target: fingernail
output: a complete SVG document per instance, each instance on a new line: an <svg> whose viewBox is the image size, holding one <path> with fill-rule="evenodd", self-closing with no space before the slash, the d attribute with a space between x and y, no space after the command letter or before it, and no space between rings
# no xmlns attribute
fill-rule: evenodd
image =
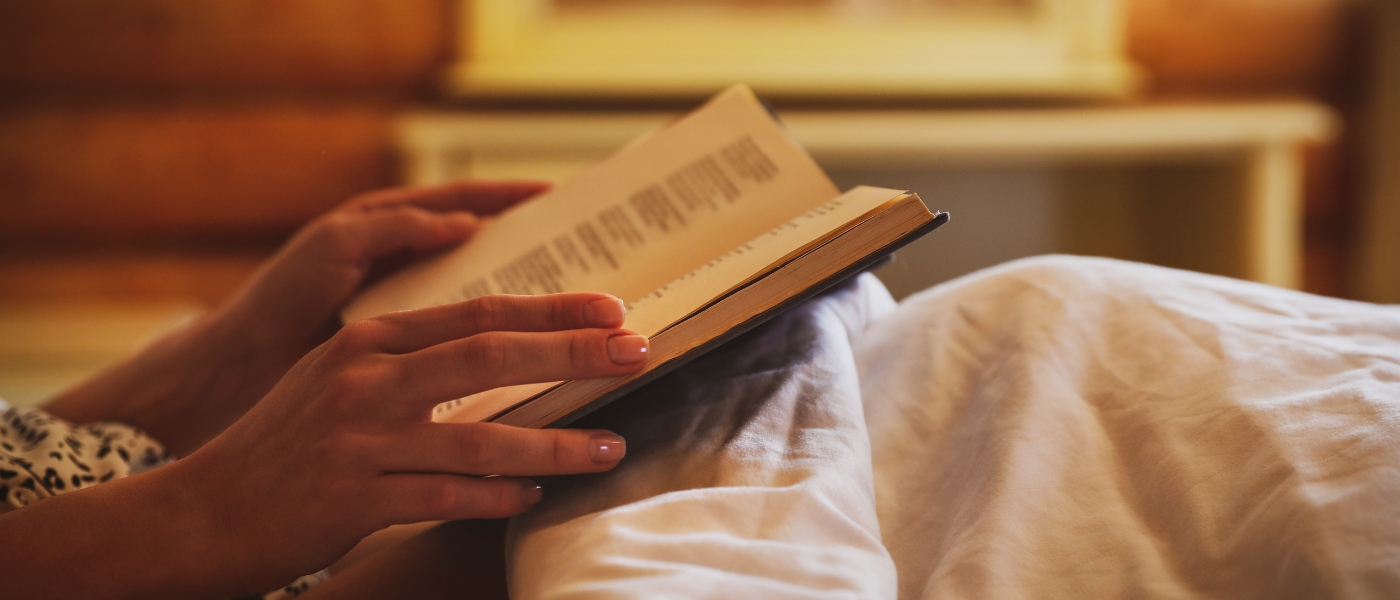
<svg viewBox="0 0 1400 600"><path fill-rule="evenodd" d="M521 498L525 505L533 505L541 501L543 495L543 491L542 487L532 481L527 480L523 482L521 489Z"/></svg>
<svg viewBox="0 0 1400 600"><path fill-rule="evenodd" d="M619 334L611 337L607 340L607 348L610 359L616 364L633 364L645 360L648 347L648 342L646 337L634 334Z"/></svg>
<svg viewBox="0 0 1400 600"><path fill-rule="evenodd" d="M613 463L622 459L626 452L626 444L623 438L614 434L598 434L590 437L588 451L590 458L594 463L601 464Z"/></svg>
<svg viewBox="0 0 1400 600"><path fill-rule="evenodd" d="M625 316L625 309L621 300L614 298L605 298L592 301L584 305L583 314L586 325L599 328L610 327L617 327L623 324Z"/></svg>

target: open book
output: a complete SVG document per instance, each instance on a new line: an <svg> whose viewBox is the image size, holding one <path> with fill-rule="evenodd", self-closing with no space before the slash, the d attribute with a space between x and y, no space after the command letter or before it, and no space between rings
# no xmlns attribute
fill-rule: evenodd
<svg viewBox="0 0 1400 600"><path fill-rule="evenodd" d="M646 369L632 376L505 387L438 405L433 416L437 421L494 421L531 428L566 422L653 379L860 270L947 221L947 213L932 214L914 193L862 186L843 194L745 86L734 86L695 111L634 142L608 160L494 219L461 248L409 267L366 290L342 312L346 322L383 313L450 303L490 294L538 294L583 291L611 293L627 303L626 328L651 338Z"/></svg>

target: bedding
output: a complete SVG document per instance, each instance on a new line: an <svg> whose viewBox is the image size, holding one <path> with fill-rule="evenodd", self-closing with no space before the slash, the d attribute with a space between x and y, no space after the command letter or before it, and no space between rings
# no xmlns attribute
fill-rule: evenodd
<svg viewBox="0 0 1400 600"><path fill-rule="evenodd" d="M894 308L888 294L869 277L800 306L596 413L578 426L611 428L628 440L628 457L607 475L539 479L546 499L513 521L506 541L512 598L666 598L670 597L799 598L894 597L894 564L881 542L875 510L869 439L864 423L852 341L875 315Z"/></svg>
<svg viewBox="0 0 1400 600"><path fill-rule="evenodd" d="M582 425L613 428L629 440L629 458L612 473L545 480L546 501L511 523L507 551L512 595L519 598L666 597L865 598L1231 598L1400 597L1400 308L1329 299L1223 278L1104 259L1048 257L1018 261L941 285L896 304L869 274L803 305L588 418Z"/></svg>

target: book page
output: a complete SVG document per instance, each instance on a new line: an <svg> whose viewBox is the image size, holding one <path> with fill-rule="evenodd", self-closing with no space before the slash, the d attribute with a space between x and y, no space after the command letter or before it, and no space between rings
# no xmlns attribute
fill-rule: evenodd
<svg viewBox="0 0 1400 600"><path fill-rule="evenodd" d="M654 336L734 290L758 278L818 245L850 229L868 216L905 196L906 191L860 186L773 229L654 291L631 306L627 316L627 327L648 336ZM555 382L498 388L439 405L434 412L435 420L466 422L483 420L559 384Z"/></svg>
<svg viewBox="0 0 1400 600"><path fill-rule="evenodd" d="M582 291L607 292L631 304L660 287L838 195L837 189L804 150L788 135L746 87L737 86L717 96L701 108L634 143L600 165L574 177L536 199L502 214L462 247L399 272L365 291L341 315L347 321L389 312L456 302L488 294L537 294Z"/></svg>
<svg viewBox="0 0 1400 600"><path fill-rule="evenodd" d="M907 192L868 186L859 186L779 226L715 259L691 272L655 290L629 307L627 324L632 330L647 336L653 336L731 291L761 276L823 240L839 234L855 224L864 216L903 196Z"/></svg>

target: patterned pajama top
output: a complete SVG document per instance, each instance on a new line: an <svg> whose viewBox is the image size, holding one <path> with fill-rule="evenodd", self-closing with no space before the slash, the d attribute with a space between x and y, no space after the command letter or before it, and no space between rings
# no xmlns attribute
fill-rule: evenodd
<svg viewBox="0 0 1400 600"><path fill-rule="evenodd" d="M12 407L0 399L0 513L17 510L50 497L151 470L173 461L162 444L135 427L115 422L74 425L38 409ZM299 578L281 590L252 597L270 600L295 597L328 576L323 572Z"/></svg>

